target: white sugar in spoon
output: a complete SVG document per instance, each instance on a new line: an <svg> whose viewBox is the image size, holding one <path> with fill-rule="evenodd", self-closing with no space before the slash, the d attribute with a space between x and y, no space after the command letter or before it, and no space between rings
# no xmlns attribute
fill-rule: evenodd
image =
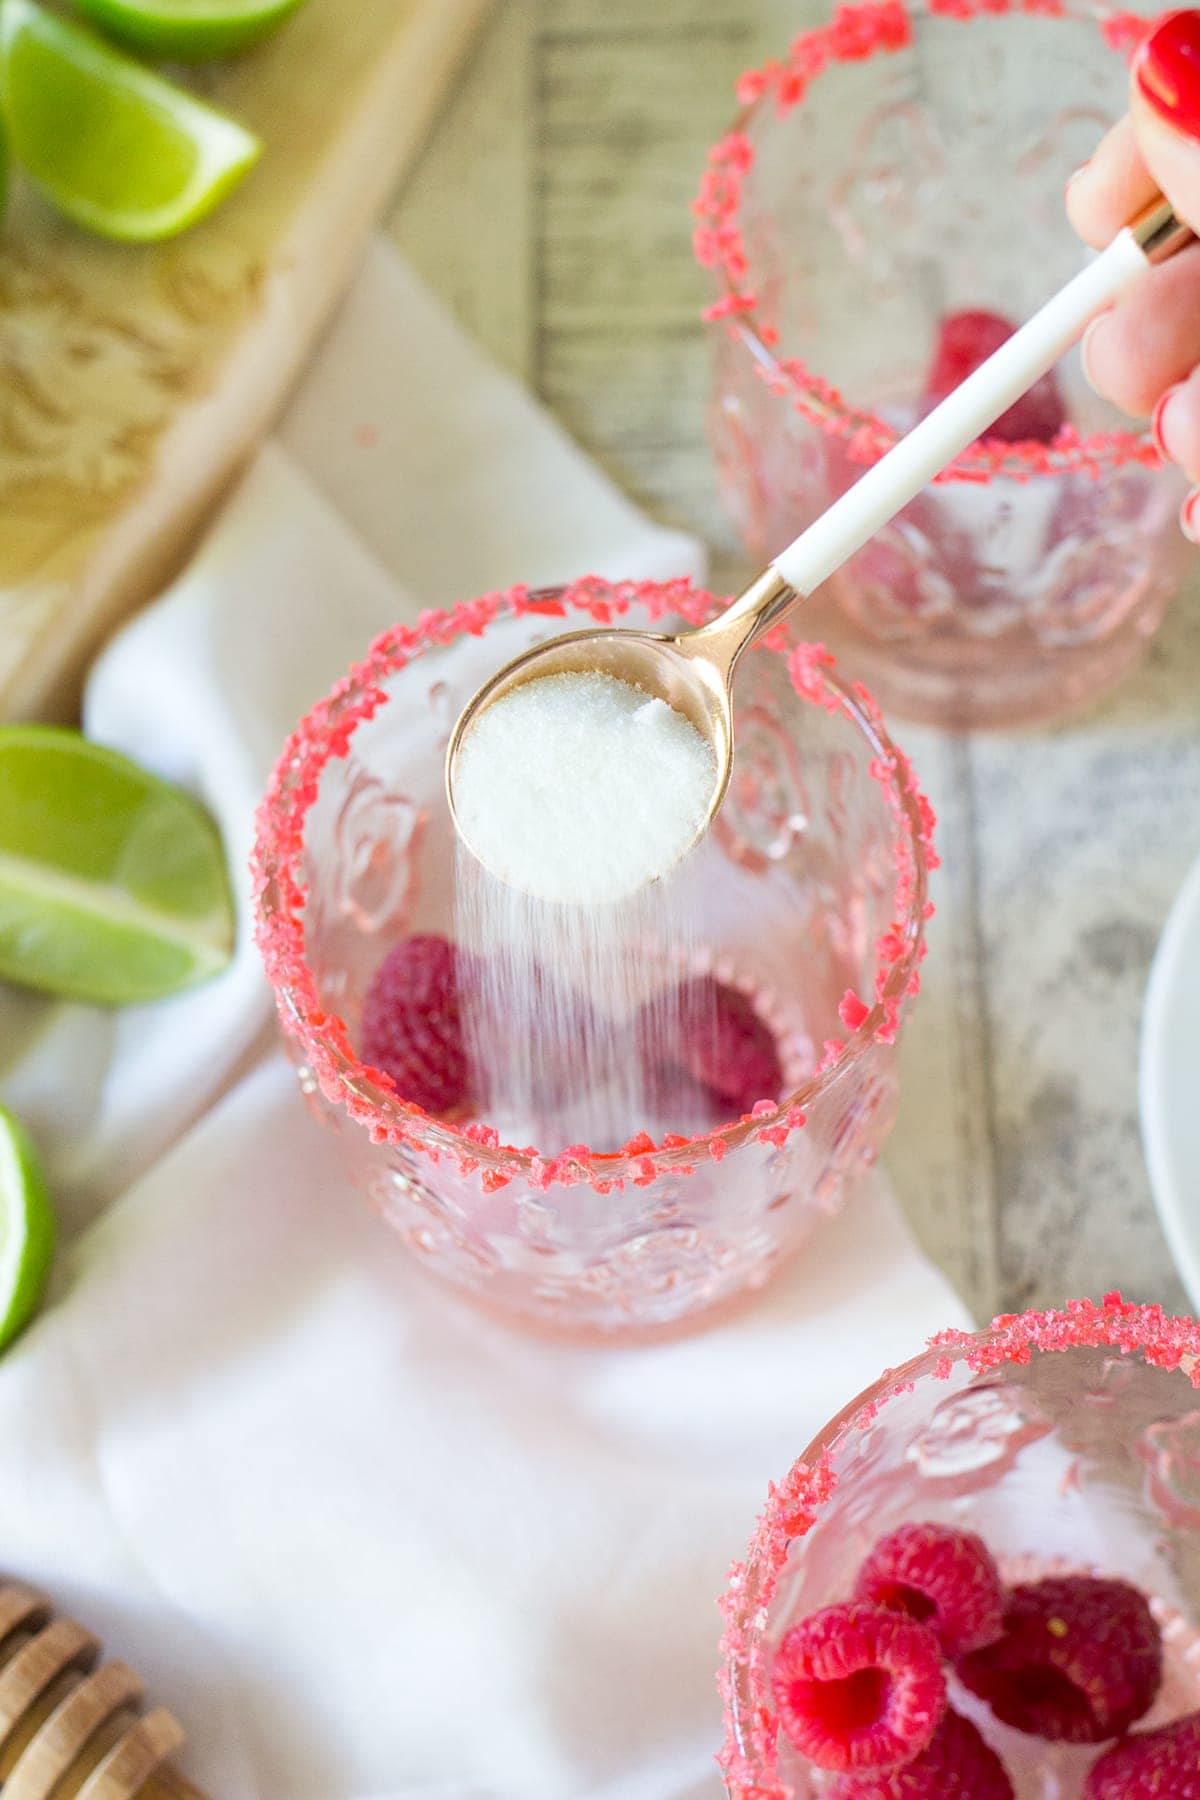
<svg viewBox="0 0 1200 1800"><path fill-rule="evenodd" d="M672 863L692 848L707 829L726 794L733 763L732 679L741 653L832 574L1060 359L1091 321L1147 272L1192 240L1192 234L1160 196L1123 228L1105 251L1080 272L788 546L725 611L704 626L673 635L614 628L567 633L529 651L508 664L476 693L458 720L447 750L446 779L449 805L459 831L464 831L455 800L462 745L483 712L520 685L548 676L593 671L609 675L664 701L688 718L712 750L715 774L708 806L690 842L673 846Z"/></svg>

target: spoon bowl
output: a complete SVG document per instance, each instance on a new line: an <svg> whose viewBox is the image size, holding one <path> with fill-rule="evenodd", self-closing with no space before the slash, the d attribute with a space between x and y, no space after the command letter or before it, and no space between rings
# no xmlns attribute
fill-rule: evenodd
<svg viewBox="0 0 1200 1800"><path fill-rule="evenodd" d="M676 860L682 860L707 832L727 792L733 764L732 678L741 650L773 620L799 597L772 569L708 625L673 634L622 628L599 628L568 633L526 651L503 667L477 691L457 721L446 752L446 787L449 809L456 829L472 849L456 808L455 790L461 747L483 711L525 683L568 673L602 673L618 679L649 697L659 699L689 720L713 753L715 777L707 808L694 834Z"/></svg>

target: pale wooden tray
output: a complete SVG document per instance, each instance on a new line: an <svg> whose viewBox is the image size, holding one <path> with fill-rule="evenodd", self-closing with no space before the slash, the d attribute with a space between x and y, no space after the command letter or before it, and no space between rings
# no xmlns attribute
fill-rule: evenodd
<svg viewBox="0 0 1200 1800"><path fill-rule="evenodd" d="M182 558L208 511L269 423L326 315L352 275L362 243L402 169L414 152L489 0L310 0L275 39L239 59L197 73L196 86L262 135L268 149L241 191L204 224L171 243L146 249L102 243L59 220L20 182L0 237L0 717L64 716L75 707L85 661L118 622L159 588Z"/></svg>

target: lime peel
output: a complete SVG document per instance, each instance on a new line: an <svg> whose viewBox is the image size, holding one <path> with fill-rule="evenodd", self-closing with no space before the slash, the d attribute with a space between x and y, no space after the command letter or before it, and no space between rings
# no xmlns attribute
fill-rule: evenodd
<svg viewBox="0 0 1200 1800"><path fill-rule="evenodd" d="M77 0L77 4L105 30L131 47L144 53L186 60L202 60L239 51L269 35L301 4L304 0Z"/></svg>
<svg viewBox="0 0 1200 1800"><path fill-rule="evenodd" d="M56 1222L36 1152L24 1128L12 1114L0 1107L0 1350L6 1347L26 1325L38 1308L50 1272L56 1236Z"/></svg>

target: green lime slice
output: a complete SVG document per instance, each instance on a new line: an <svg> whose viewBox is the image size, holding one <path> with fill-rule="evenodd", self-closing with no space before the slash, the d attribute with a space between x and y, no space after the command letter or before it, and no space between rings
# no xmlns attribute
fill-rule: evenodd
<svg viewBox="0 0 1200 1800"><path fill-rule="evenodd" d="M81 29L38 7L33 0L0 0L0 92L6 115L11 154L62 213L98 234L125 241L154 241L176 234L206 214L244 175L260 153L260 141L233 121Z"/></svg>
<svg viewBox="0 0 1200 1800"><path fill-rule="evenodd" d="M0 728L0 978L73 999L111 1006L159 998L214 975L230 961L233 939L232 908L221 842L212 820L192 798L148 773L124 757L71 731L32 725Z"/></svg>
<svg viewBox="0 0 1200 1800"><path fill-rule="evenodd" d="M301 4L303 0L76 0L77 5L112 35L133 48L148 54L194 62L234 53L264 38Z"/></svg>
<svg viewBox="0 0 1200 1800"><path fill-rule="evenodd" d="M52 1261L56 1232L55 1219L38 1159L28 1135L12 1115L0 1107L0 1350L6 1347L31 1319L42 1297Z"/></svg>

